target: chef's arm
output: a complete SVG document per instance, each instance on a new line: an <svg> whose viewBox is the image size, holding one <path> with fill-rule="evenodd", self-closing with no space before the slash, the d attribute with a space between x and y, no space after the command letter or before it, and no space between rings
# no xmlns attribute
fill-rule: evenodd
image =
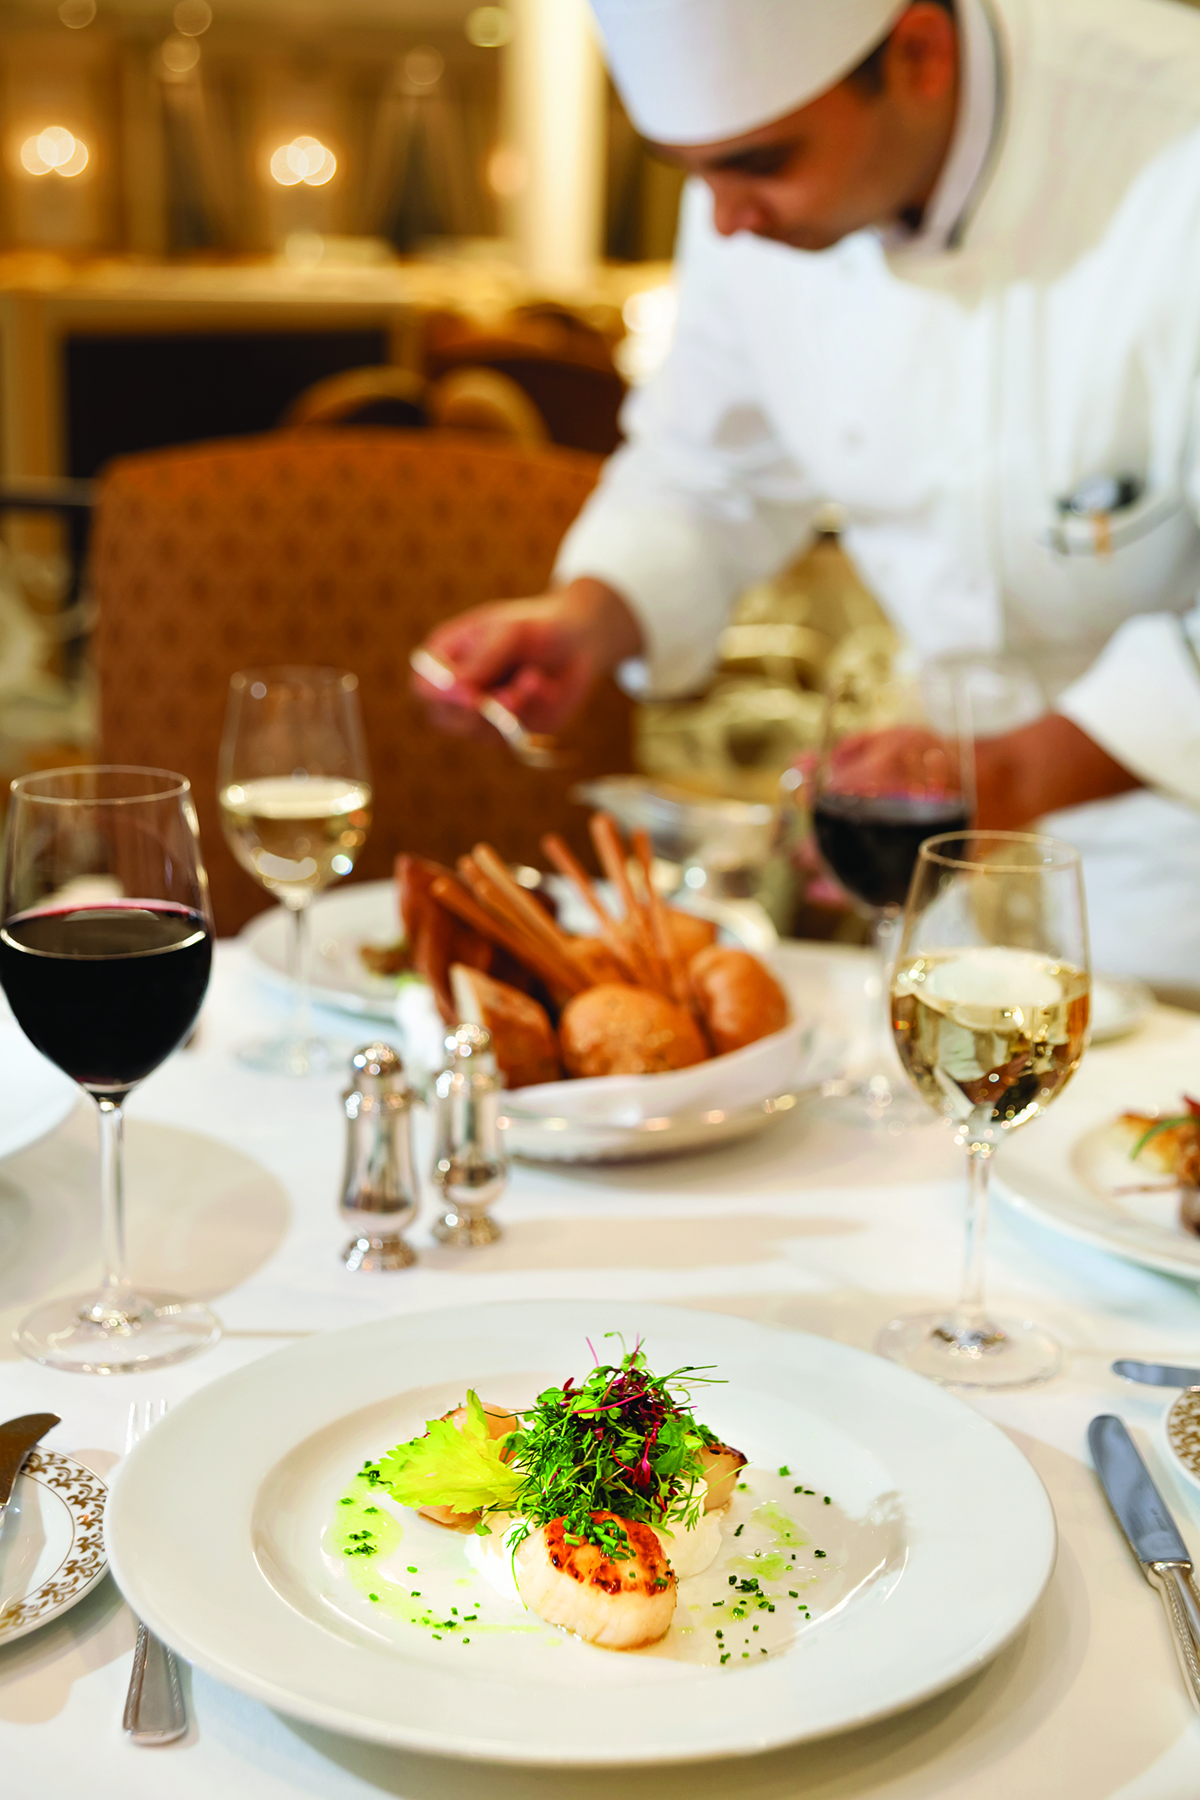
<svg viewBox="0 0 1200 1800"><path fill-rule="evenodd" d="M711 196L702 184L691 184L684 198L678 259L680 310L670 355L651 383L631 393L621 416L627 442L605 465L600 482L562 543L549 595L476 610L462 621L476 645L487 636L488 656L474 663L470 682L489 686L534 730L558 730L599 673L613 666L626 690L640 697L685 695L703 686L714 664L719 638L738 592L782 567L809 542L819 497L782 446L763 405L770 378L754 365L739 304L728 290L736 249L718 239L710 226ZM457 620L433 633L427 645L465 679L467 671L453 650L465 640ZM466 679L461 695L447 689L441 701L419 681L415 684L440 723L449 723L444 704L468 704Z"/></svg>
<svg viewBox="0 0 1200 1800"><path fill-rule="evenodd" d="M1037 818L1064 808L1117 795L1142 785L1140 780L1067 716L1050 714L1025 727L1000 737L976 741L976 777L979 826L992 830L1025 829Z"/></svg>

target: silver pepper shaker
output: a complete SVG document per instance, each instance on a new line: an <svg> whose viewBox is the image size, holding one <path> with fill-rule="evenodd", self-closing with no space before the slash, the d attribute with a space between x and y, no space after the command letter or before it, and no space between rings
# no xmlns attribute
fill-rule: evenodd
<svg viewBox="0 0 1200 1800"><path fill-rule="evenodd" d="M448 1063L435 1082L436 1146L431 1176L444 1201L444 1212L431 1228L438 1241L461 1249L492 1243L502 1232L487 1210L507 1184L507 1162L499 1147L498 1107L505 1078L497 1070L489 1032L477 1025L464 1024L445 1040Z"/></svg>
<svg viewBox="0 0 1200 1800"><path fill-rule="evenodd" d="M417 1257L400 1233L416 1219L418 1203L411 1148L411 1109L417 1095L407 1082L400 1055L384 1042L373 1042L357 1050L351 1059L351 1084L343 1096L348 1128L346 1164L338 1213L354 1234L342 1255L348 1270L382 1271L408 1267Z"/></svg>

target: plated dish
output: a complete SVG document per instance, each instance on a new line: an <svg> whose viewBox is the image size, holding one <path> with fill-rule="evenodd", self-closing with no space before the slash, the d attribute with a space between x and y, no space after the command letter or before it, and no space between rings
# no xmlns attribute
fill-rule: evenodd
<svg viewBox="0 0 1200 1800"><path fill-rule="evenodd" d="M1168 1273L1200 1280L1200 1235L1183 1218L1189 1210L1189 1194L1163 1162L1188 1149L1179 1132L1158 1131L1157 1126L1187 1114L1180 1093L1200 1091L1200 1034L1190 1022L1172 1031L1168 1042L1142 1044L1125 1052L1115 1048L1091 1063L1086 1058L1072 1088L1049 1114L1000 1148L995 1175L998 1191L1014 1206L1064 1234Z"/></svg>
<svg viewBox="0 0 1200 1800"><path fill-rule="evenodd" d="M103 1520L107 1490L104 1482L90 1470L62 1453L36 1448L28 1454L16 1482L5 1519L0 1560L0 1646L16 1640L67 1612L98 1583L108 1568L103 1546Z"/></svg>
<svg viewBox="0 0 1200 1800"><path fill-rule="evenodd" d="M916 1703L985 1663L1027 1618L1054 1565L1054 1518L1036 1475L1004 1436L958 1400L890 1365L827 1341L672 1308L549 1301L396 1318L296 1345L208 1387L175 1409L130 1455L115 1481L106 1530L114 1574L133 1606L167 1642L215 1676L295 1716L384 1743L517 1763L594 1766L697 1760L820 1736ZM651 1602L673 1592L671 1617L619 1655L526 1608L506 1580L504 1546L489 1570L482 1535L437 1524L382 1490L399 1446L428 1442L430 1427L475 1392L493 1416L549 1406L588 1375L590 1338L602 1363L611 1359L617 1331L661 1372L708 1363L715 1385L691 1390L688 1411L748 1459L716 1524L718 1543L709 1566L682 1575L667 1550L649 1575ZM454 1493L455 1511L478 1511L479 1489Z"/></svg>

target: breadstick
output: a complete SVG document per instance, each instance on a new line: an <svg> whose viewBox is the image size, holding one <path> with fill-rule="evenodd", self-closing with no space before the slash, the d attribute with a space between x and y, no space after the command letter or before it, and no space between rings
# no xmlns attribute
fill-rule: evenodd
<svg viewBox="0 0 1200 1800"><path fill-rule="evenodd" d="M469 855L458 858L460 877L483 909L505 925L516 939L528 947L527 959L536 953L544 967L556 971L557 985L571 994L591 984L590 976L571 955L564 954L557 938L530 926L522 912L510 902L509 895L479 868L474 857Z"/></svg>
<svg viewBox="0 0 1200 1800"><path fill-rule="evenodd" d="M629 981L636 985L642 984L643 976L636 956L620 935L616 921L606 908L589 875L565 842L555 834L548 834L541 839L544 853L560 874L573 882L581 897L590 908L598 922L598 935Z"/></svg>
<svg viewBox="0 0 1200 1800"><path fill-rule="evenodd" d="M515 881L506 865L491 846L482 843L475 846L471 856L482 874L494 885L506 906L544 944L573 967L577 967L572 941L534 898Z"/></svg>
<svg viewBox="0 0 1200 1800"><path fill-rule="evenodd" d="M666 909L652 879L653 850L646 830L635 830L631 837L632 846L641 866L647 891L650 918L659 954L667 969L671 993L676 1002L686 1007L693 1005L693 997L686 967L671 931Z"/></svg>
<svg viewBox="0 0 1200 1800"><path fill-rule="evenodd" d="M541 947L513 928L507 920L498 919L489 912L451 875L435 878L430 890L435 900L466 923L471 925L492 943L507 951L552 988L562 988L571 994L582 991L587 984L578 971L561 966L558 960L542 953Z"/></svg>
<svg viewBox="0 0 1200 1800"><path fill-rule="evenodd" d="M628 871L625 852L615 820L607 813L599 812L591 816L589 827L598 856L605 873L620 893L638 957L646 966L645 984L669 996L669 986L665 970L661 967L648 918L637 900Z"/></svg>

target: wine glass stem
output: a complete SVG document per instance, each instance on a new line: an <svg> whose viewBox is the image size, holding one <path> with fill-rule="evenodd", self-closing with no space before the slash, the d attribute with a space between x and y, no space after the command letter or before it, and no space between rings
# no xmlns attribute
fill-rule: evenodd
<svg viewBox="0 0 1200 1800"><path fill-rule="evenodd" d="M120 1103L108 1097L97 1097L100 1138L101 1237L103 1280L101 1293L86 1315L102 1325L127 1321L133 1297L133 1291L125 1270L125 1226L123 1112Z"/></svg>
<svg viewBox="0 0 1200 1800"><path fill-rule="evenodd" d="M984 1306L986 1243L991 1165L994 1152L993 1146L984 1143L968 1145L967 1156L968 1195L967 1200L965 1257L963 1288L954 1319L955 1333L961 1337L988 1331Z"/></svg>
<svg viewBox="0 0 1200 1800"><path fill-rule="evenodd" d="M292 908L293 930L291 971L294 995L291 1025L291 1038L295 1050L307 1060L309 1038L312 1034L311 966L311 934L307 899Z"/></svg>
<svg viewBox="0 0 1200 1800"><path fill-rule="evenodd" d="M875 916L872 927L872 942L876 960L874 978L878 983L878 996L873 996L869 1026L871 1041L871 1062L882 1070L891 1070L893 1044L892 1033L890 984L895 959L897 934L900 921L898 914L884 913Z"/></svg>

